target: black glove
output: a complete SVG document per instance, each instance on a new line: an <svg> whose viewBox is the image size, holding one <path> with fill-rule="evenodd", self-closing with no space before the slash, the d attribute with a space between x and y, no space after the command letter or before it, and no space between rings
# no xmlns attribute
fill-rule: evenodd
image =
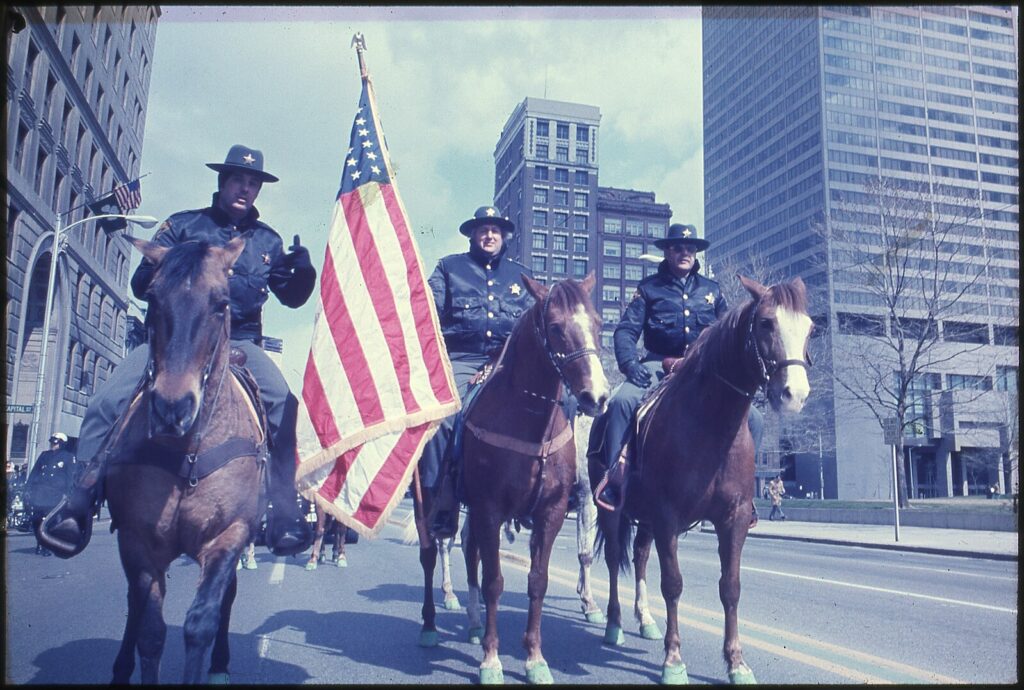
<svg viewBox="0 0 1024 690"><path fill-rule="evenodd" d="M642 364L638 360L634 360L627 365L624 372L628 381L634 385L643 388L649 387L652 377L651 372Z"/></svg>
<svg viewBox="0 0 1024 690"><path fill-rule="evenodd" d="M308 249L300 244L300 240L299 235L294 235L293 245L289 248L290 252L285 257L288 266L294 270L301 271L312 269L312 264Z"/></svg>

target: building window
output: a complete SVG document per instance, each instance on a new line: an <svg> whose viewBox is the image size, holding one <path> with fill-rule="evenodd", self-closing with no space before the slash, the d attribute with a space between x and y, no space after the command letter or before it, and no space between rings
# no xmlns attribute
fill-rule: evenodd
<svg viewBox="0 0 1024 690"><path fill-rule="evenodd" d="M555 160L562 162L569 162L568 150L568 146L556 145L556 153Z"/></svg>
<svg viewBox="0 0 1024 690"><path fill-rule="evenodd" d="M992 381L990 377L977 375L955 374L947 374L947 388L950 390L972 390L985 391L992 390Z"/></svg>
<svg viewBox="0 0 1024 690"><path fill-rule="evenodd" d="M607 263L602 266L602 277L608 279L617 279L621 278L621 267L619 264Z"/></svg>
<svg viewBox="0 0 1024 690"><path fill-rule="evenodd" d="M625 226L626 234L632 236L639 237L643 235L643 220L627 219Z"/></svg>
<svg viewBox="0 0 1024 690"><path fill-rule="evenodd" d="M43 182L46 170L48 159L48 155L45 150L39 149L37 160L37 165L35 173L34 186L36 192L42 194Z"/></svg>
<svg viewBox="0 0 1024 690"><path fill-rule="evenodd" d="M588 161L588 150L585 148L581 148L577 147L575 151L575 162L579 164L586 164Z"/></svg>
<svg viewBox="0 0 1024 690"><path fill-rule="evenodd" d="M625 279L629 282L639 282L643 277L643 267L638 264L627 264L625 267Z"/></svg>
<svg viewBox="0 0 1024 690"><path fill-rule="evenodd" d="M538 188L534 187L533 201L534 203L545 204L548 202L548 190L544 188Z"/></svg>
<svg viewBox="0 0 1024 690"><path fill-rule="evenodd" d="M621 288L617 285L602 285L602 299L606 302L621 302Z"/></svg>
<svg viewBox="0 0 1024 690"><path fill-rule="evenodd" d="M852 335L884 336L885 332L885 320L882 316L854 313L838 312L838 329L841 334Z"/></svg>
<svg viewBox="0 0 1024 690"><path fill-rule="evenodd" d="M532 249L547 249L547 234L543 233L534 232L532 235Z"/></svg>
<svg viewBox="0 0 1024 690"><path fill-rule="evenodd" d="M567 274L567 257L552 257L552 263L553 273L560 274Z"/></svg>
<svg viewBox="0 0 1024 690"><path fill-rule="evenodd" d="M587 186L589 183L589 173L584 170L574 171L574 183L578 186Z"/></svg>
<svg viewBox="0 0 1024 690"><path fill-rule="evenodd" d="M537 136L549 137L549 121L543 120L537 120Z"/></svg>
<svg viewBox="0 0 1024 690"><path fill-rule="evenodd" d="M548 219L548 215L546 211L538 210L533 210L533 216L532 223L534 226L543 227L547 226Z"/></svg>
<svg viewBox="0 0 1024 690"><path fill-rule="evenodd" d="M579 254L588 254L588 237L573 237L573 249L574 253Z"/></svg>
<svg viewBox="0 0 1024 690"><path fill-rule="evenodd" d="M24 163L26 156L25 156L30 130L24 122L19 120L18 129L18 133L16 141L16 146L14 154L14 168L20 172L23 172Z"/></svg>
<svg viewBox="0 0 1024 690"><path fill-rule="evenodd" d="M574 195L574 207L578 209L587 209L589 204L589 194L584 192L575 192Z"/></svg>
<svg viewBox="0 0 1024 690"><path fill-rule="evenodd" d="M568 190L561 190L555 189L553 196L553 204L560 206L568 206Z"/></svg>
<svg viewBox="0 0 1024 690"><path fill-rule="evenodd" d="M33 91L36 68L40 52L34 41L30 40L26 60L24 89L30 93Z"/></svg>
<svg viewBox="0 0 1024 690"><path fill-rule="evenodd" d="M576 141L581 142L585 142L589 141L589 127L582 125L578 124L576 128Z"/></svg>
<svg viewBox="0 0 1024 690"><path fill-rule="evenodd" d="M533 272L545 272L547 267L546 257L542 256L533 256L531 264Z"/></svg>
<svg viewBox="0 0 1024 690"><path fill-rule="evenodd" d="M1015 326L1009 326L993 325L993 343L996 345L1017 347L1019 344L1019 328Z"/></svg>
<svg viewBox="0 0 1024 690"><path fill-rule="evenodd" d="M549 158L548 144L537 144L536 149L536 154L538 158L547 159Z"/></svg>
<svg viewBox="0 0 1024 690"><path fill-rule="evenodd" d="M549 169L545 166L537 166L535 169L534 176L535 180L541 181L541 180L545 181L549 179Z"/></svg>
<svg viewBox="0 0 1024 690"><path fill-rule="evenodd" d="M555 168L555 182L569 184L569 170L565 168Z"/></svg>
<svg viewBox="0 0 1024 690"><path fill-rule="evenodd" d="M988 335L988 328L986 324L979 324L950 321L945 321L943 324L943 337L945 341L966 343L983 344L988 344L989 340Z"/></svg>
<svg viewBox="0 0 1024 690"><path fill-rule="evenodd" d="M568 228L568 213L556 212L552 215L554 216L554 221L553 226L557 228Z"/></svg>
<svg viewBox="0 0 1024 690"><path fill-rule="evenodd" d="M556 139L569 139L569 124L565 122L557 122L556 129Z"/></svg>
<svg viewBox="0 0 1024 690"><path fill-rule="evenodd" d="M643 244L631 242L626 242L625 247L625 254L626 258L638 258L643 252Z"/></svg>
<svg viewBox="0 0 1024 690"><path fill-rule="evenodd" d="M577 214L573 216L573 229L576 230L584 230L584 231L588 229L588 216L584 215Z"/></svg>
<svg viewBox="0 0 1024 690"><path fill-rule="evenodd" d="M1018 367L1010 366L996 366L996 389L1000 391L1011 392L1018 392Z"/></svg>
<svg viewBox="0 0 1024 690"><path fill-rule="evenodd" d="M581 278L586 276L588 268L588 261L585 259L573 259L573 277L577 278Z"/></svg>
<svg viewBox="0 0 1024 690"><path fill-rule="evenodd" d="M658 222L648 222L647 226L648 236L656 239L665 237L666 227L664 223Z"/></svg>
<svg viewBox="0 0 1024 690"><path fill-rule="evenodd" d="M615 240L604 240L602 244L603 256L620 257L622 252L621 241Z"/></svg>
<svg viewBox="0 0 1024 690"><path fill-rule="evenodd" d="M568 251L568 236L563 234L553 234L553 250L560 251Z"/></svg>
<svg viewBox="0 0 1024 690"><path fill-rule="evenodd" d="M601 317L604 324L608 325L616 323L619 319L619 313L618 309L605 307L601 309Z"/></svg>
<svg viewBox="0 0 1024 690"><path fill-rule="evenodd" d="M613 218L605 218L603 222L603 229L606 234L621 234L622 228L622 223L621 219Z"/></svg>

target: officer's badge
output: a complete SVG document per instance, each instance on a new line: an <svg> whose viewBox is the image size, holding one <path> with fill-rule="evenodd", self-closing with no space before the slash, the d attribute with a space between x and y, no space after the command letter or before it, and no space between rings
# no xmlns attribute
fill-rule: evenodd
<svg viewBox="0 0 1024 690"><path fill-rule="evenodd" d="M715 301L715 296L711 293L707 293L709 294L705 295L705 300L711 305L713 305Z"/></svg>
<svg viewBox="0 0 1024 690"><path fill-rule="evenodd" d="M515 296L519 296L522 290L521 286L517 283L510 284L510 290L511 294Z"/></svg>
<svg viewBox="0 0 1024 690"><path fill-rule="evenodd" d="M64 467L64 463L63 461L59 461L57 464L58 469L59 468L63 468Z"/></svg>
<svg viewBox="0 0 1024 690"><path fill-rule="evenodd" d="M263 253L262 256L263 264L268 265L271 263L271 259L269 253Z"/></svg>

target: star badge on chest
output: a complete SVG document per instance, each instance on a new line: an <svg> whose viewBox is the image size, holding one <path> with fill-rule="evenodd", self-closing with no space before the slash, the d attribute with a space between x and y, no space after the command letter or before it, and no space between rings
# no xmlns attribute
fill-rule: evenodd
<svg viewBox="0 0 1024 690"><path fill-rule="evenodd" d="M711 305L713 305L715 301L715 296L711 293L707 293L709 294L705 295L705 300Z"/></svg>
<svg viewBox="0 0 1024 690"><path fill-rule="evenodd" d="M263 253L262 256L263 264L268 265L271 263L271 259L269 253Z"/></svg>
<svg viewBox="0 0 1024 690"><path fill-rule="evenodd" d="M520 285L516 283L510 284L510 291L512 295L517 296L521 294L522 289Z"/></svg>

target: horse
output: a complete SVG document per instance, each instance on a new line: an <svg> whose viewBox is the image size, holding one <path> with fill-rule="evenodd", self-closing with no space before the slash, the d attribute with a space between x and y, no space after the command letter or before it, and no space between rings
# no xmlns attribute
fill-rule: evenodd
<svg viewBox="0 0 1024 690"><path fill-rule="evenodd" d="M328 514L326 510L316 503L315 507L316 521L315 536L310 557L305 567L307 571L315 570L320 562L324 562L326 552L322 549L325 536L330 536L332 541L332 563L341 569L348 566L345 550L348 527Z"/></svg>
<svg viewBox="0 0 1024 690"><path fill-rule="evenodd" d="M552 676L541 651L541 611L548 580L547 570L553 543L565 519L569 494L576 477L576 454L572 425L559 403L564 385L577 399L580 410L591 416L603 410L609 389L599 358L600 320L588 296L596 283L593 273L581 281L565 280L548 287L524 275L523 282L536 302L518 318L499 361L465 414L462 473L464 500L468 509L469 532L464 547L469 590L467 607L471 641L482 634L483 658L480 668L480 683L503 683L503 673L498 653L497 608L503 585L499 555L499 531L509 519L532 522L530 537L531 564L528 580L529 614L523 643L527 652L526 669L530 683L552 683ZM486 600L486 631L480 623L480 591ZM483 588L477 575L482 562Z"/></svg>
<svg viewBox="0 0 1024 690"><path fill-rule="evenodd" d="M718 538L721 573L719 592L725 615L723 654L731 684L755 683L754 673L744 661L738 634L737 611L740 593L740 561L751 518L754 481L754 448L746 422L753 395L764 386L770 403L777 412L799 413L809 393L807 345L813 325L807 313L807 293L801 278L767 287L740 275L739 280L754 299L726 314L703 331L692 347L641 405L638 429L628 448L634 469L626 486L624 504L618 514L599 509L599 534L609 572L609 598L604 644L624 645L618 596L618 570L626 571L632 520L638 523L634 552L637 582L637 609L646 605L646 565L652 538L658 551L662 589L667 615L661 683L678 684L689 682L680 651L678 607L683 585L677 558L678 536L706 520L712 522ZM591 481L596 485L604 471L598 456L590 456Z"/></svg>
<svg viewBox="0 0 1024 690"><path fill-rule="evenodd" d="M221 248L202 242L186 242L169 248L135 238L128 238L156 268L148 295L149 366L142 385L108 439L109 458L105 487L113 528L118 534L119 554L128 585L128 612L123 637L113 668L113 684L129 683L138 651L142 684L156 684L167 631L162 612L168 566L183 553L201 566L196 594L184 620L185 683L200 683L203 664L212 644L208 681L218 683L228 682L228 628L237 585L235 568L242 551L251 540L266 504L263 488L266 458L266 438L258 399L252 400L241 380L230 371L230 312L228 276L246 241L236 237Z"/></svg>
<svg viewBox="0 0 1024 690"><path fill-rule="evenodd" d="M579 563L579 573L576 591L579 596L582 613L589 623L605 623L604 615L594 598L591 583L591 573L597 529L597 508L591 488L587 462L587 446L593 421L591 417L584 415L578 415L574 432L576 444L576 482L573 488L576 500L576 524L577 556Z"/></svg>

